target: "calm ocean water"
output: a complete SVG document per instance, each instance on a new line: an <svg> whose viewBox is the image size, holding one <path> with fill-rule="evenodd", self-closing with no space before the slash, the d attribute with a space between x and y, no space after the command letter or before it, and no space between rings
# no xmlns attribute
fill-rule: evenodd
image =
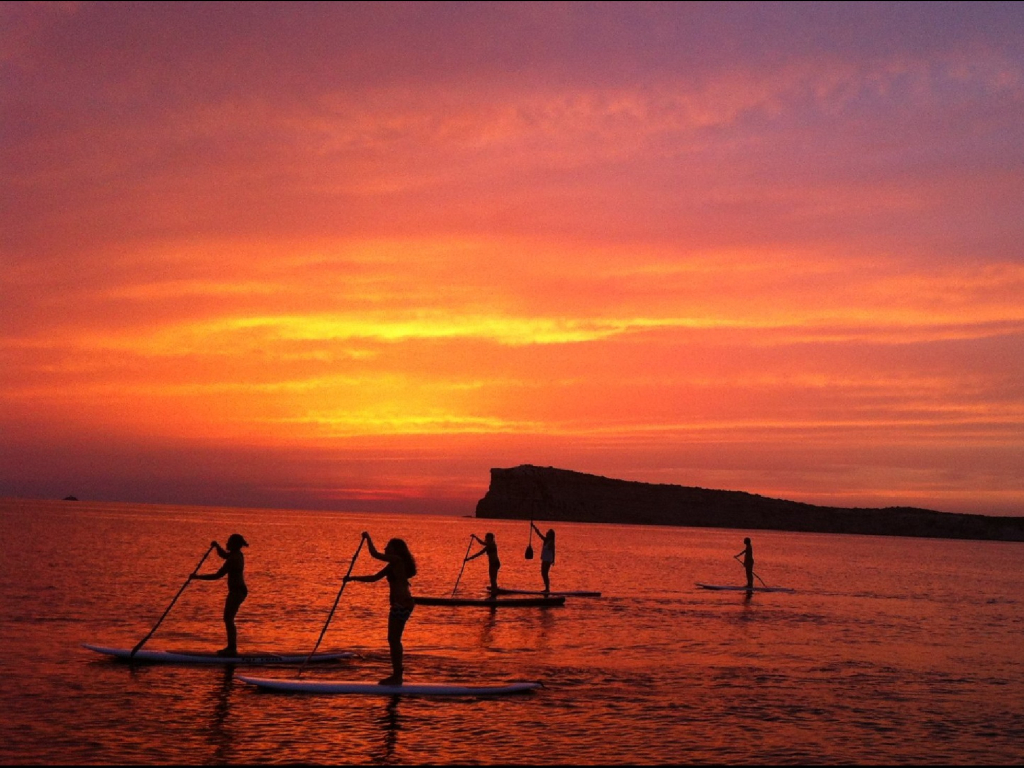
<svg viewBox="0 0 1024 768"><path fill-rule="evenodd" d="M391 536L406 538L420 566L415 595L450 595L472 533L495 532L503 564L500 581L506 587L540 589L539 558L527 561L528 523L431 516L327 513L7 500L0 503L0 762L7 764L187 763L474 764L860 763L1019 764L1024 762L1024 618L1021 595L1023 544L751 531L759 576L770 585L795 588L793 595L713 592L694 587L697 581L740 584L743 531L556 523L559 557L552 571L554 589L602 590L602 598L569 598L564 607L520 610L417 606L405 633L407 682L543 681L539 692L512 697L447 699L265 694L234 678L238 672L293 677L295 670L122 665L80 648L84 642L130 648L152 628L212 541L240 531L246 538L248 599L239 613L240 650L310 652L320 633L365 528L381 548ZM385 633L388 588L382 583L347 585L320 649L355 649L363 658L307 671L302 677L375 681L389 672ZM224 582L196 582L187 587L146 648L221 648ZM487 567L484 558L467 563L458 593L483 596ZM362 553L353 573L375 572L380 564Z"/></svg>

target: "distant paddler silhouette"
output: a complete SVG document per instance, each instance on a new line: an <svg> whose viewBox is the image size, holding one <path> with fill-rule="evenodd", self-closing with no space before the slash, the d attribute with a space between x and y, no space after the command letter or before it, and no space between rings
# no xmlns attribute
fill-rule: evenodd
<svg viewBox="0 0 1024 768"><path fill-rule="evenodd" d="M752 549L751 539L748 537L744 538L745 549L733 556L738 560L742 554L743 558L742 563L746 571L747 589L752 591L754 587L753 580L755 576L765 587L769 586L753 571L754 559Z"/></svg>
<svg viewBox="0 0 1024 768"><path fill-rule="evenodd" d="M549 570L555 561L555 533L554 529L548 529L547 533L542 533L531 521L531 528L542 538L541 565L541 573L544 584L544 593L550 592Z"/></svg>
<svg viewBox="0 0 1024 768"><path fill-rule="evenodd" d="M499 589L497 581L498 572L501 566L498 556L497 546L494 534L489 531L482 540L474 534L471 534L472 538L482 545L482 549L473 555L470 555L465 559L470 560L486 555L488 559L488 565L491 594L497 595Z"/></svg>

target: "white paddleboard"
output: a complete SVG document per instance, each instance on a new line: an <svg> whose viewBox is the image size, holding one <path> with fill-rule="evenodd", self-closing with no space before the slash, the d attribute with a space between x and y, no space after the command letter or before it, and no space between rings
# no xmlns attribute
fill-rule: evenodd
<svg viewBox="0 0 1024 768"><path fill-rule="evenodd" d="M414 600L417 605L474 606L487 607L515 607L560 606L565 604L565 595L559 596L524 596L503 598L499 597L481 598L425 597L415 596Z"/></svg>
<svg viewBox="0 0 1024 768"><path fill-rule="evenodd" d="M298 679L265 678L236 675L235 679L258 687L264 690L321 694L407 695L430 696L482 696L524 693L543 687L540 682L517 682L498 685L474 685L427 683L420 684L382 685L364 682Z"/></svg>
<svg viewBox="0 0 1024 768"><path fill-rule="evenodd" d="M745 592L749 591L758 592L780 592L791 593L796 591L790 588L774 587L757 587L749 588L745 586L723 585L713 585L697 583L697 587L710 590L735 591L741 591Z"/></svg>
<svg viewBox="0 0 1024 768"><path fill-rule="evenodd" d="M304 664L309 654L292 653L286 654L263 653L259 652L231 657L219 656L214 653L198 651L172 651L140 649L132 660L131 649L110 648L83 643L83 647L101 654L124 660L152 663L225 665L229 664L246 665ZM309 663L331 662L356 657L357 653L350 651L316 653L309 659Z"/></svg>
<svg viewBox="0 0 1024 768"><path fill-rule="evenodd" d="M523 590L499 588L496 594L501 595L527 595L550 596L600 597L602 592L596 591L555 591L545 592L541 590ZM491 592L489 586L486 591Z"/></svg>

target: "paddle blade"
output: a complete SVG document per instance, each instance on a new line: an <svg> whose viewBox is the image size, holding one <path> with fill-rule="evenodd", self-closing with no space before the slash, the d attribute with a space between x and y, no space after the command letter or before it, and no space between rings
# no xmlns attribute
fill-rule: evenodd
<svg viewBox="0 0 1024 768"><path fill-rule="evenodd" d="M525 559L532 560L534 556L534 551L533 553L532 545L528 545L525 552Z"/></svg>

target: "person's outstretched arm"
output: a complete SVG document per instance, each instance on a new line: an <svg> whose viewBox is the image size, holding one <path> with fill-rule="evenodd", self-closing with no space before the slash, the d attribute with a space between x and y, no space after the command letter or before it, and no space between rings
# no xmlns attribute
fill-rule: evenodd
<svg viewBox="0 0 1024 768"><path fill-rule="evenodd" d="M211 581L220 579L227 575L229 568L229 564L226 562L216 573L203 575L192 573L189 577L190 580L207 580Z"/></svg>
<svg viewBox="0 0 1024 768"><path fill-rule="evenodd" d="M361 576L354 576L350 575L343 577L343 582L353 581L364 582L375 582L380 580L386 576L389 567L386 567L376 574Z"/></svg>

